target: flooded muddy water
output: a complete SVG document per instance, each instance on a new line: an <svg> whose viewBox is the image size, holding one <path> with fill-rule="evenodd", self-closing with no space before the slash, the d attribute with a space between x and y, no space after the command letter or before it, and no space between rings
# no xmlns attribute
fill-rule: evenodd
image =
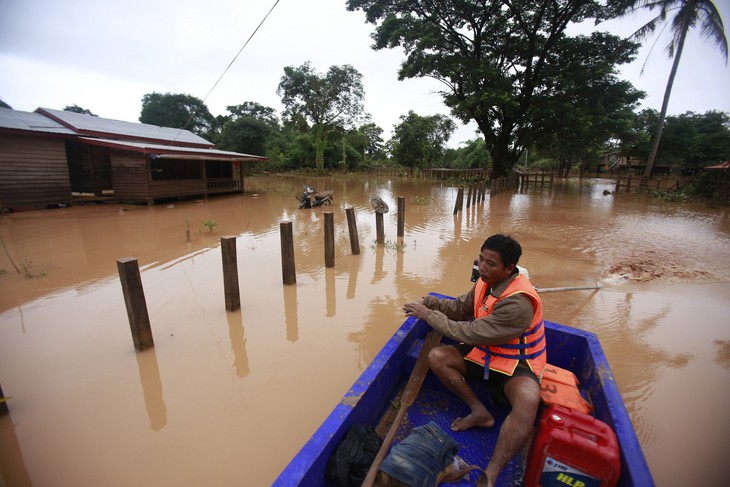
<svg viewBox="0 0 730 487"><path fill-rule="evenodd" d="M730 305L730 224L728 210L666 202L643 195L602 195L613 181L562 181L556 187L501 194L453 215L456 189L443 183L358 176L341 179L266 177L247 178L245 194L153 206L97 205L0 216L0 385L9 399L10 414L0 417L0 471L7 486L270 485L404 319L399 305L432 291L455 295L468 290L472 263L485 237L498 232L513 234L523 246L522 264L535 284L545 287L606 284L602 290L544 294L545 318L598 333L658 486L726 485L730 470L725 454L730 442ZM115 262L131 256L138 260L156 347L138 354L134 349ZM236 236L242 310L227 313L224 303L220 237ZM283 286L279 224L291 220L294 234L297 285ZM305 184L335 191L334 206L297 211L294 195ZM324 212L335 213L335 268L324 267ZM392 209L385 217L385 245L375 245L375 218L369 199L380 195ZM355 207L361 254L352 256L345 212L346 207ZM397 196L405 197L405 237L396 238ZM202 223L213 220L217 225L210 232Z"/></svg>

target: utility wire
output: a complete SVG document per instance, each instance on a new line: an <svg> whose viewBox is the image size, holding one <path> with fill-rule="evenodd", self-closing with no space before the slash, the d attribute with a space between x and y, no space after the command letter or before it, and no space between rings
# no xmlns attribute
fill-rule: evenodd
<svg viewBox="0 0 730 487"><path fill-rule="evenodd" d="M276 0L273 5L240 49L226 68L203 99L202 104L195 109L187 121L183 126L183 130L188 125L213 91L237 59L241 53L261 27L281 0Z"/></svg>

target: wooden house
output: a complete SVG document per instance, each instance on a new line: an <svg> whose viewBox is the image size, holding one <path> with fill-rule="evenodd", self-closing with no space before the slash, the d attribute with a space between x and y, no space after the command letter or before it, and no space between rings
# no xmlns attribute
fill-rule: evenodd
<svg viewBox="0 0 730 487"><path fill-rule="evenodd" d="M72 193L66 154L66 141L73 139L77 134L55 121L40 114L0 108L0 210L46 208L55 205L70 205Z"/></svg>
<svg viewBox="0 0 730 487"><path fill-rule="evenodd" d="M40 208L72 202L71 193L109 197L121 202L154 204L156 200L173 198L206 197L214 194L244 192L242 162L266 160L265 157L218 150L210 142L186 130L106 119L90 115L40 108L33 113L4 110L13 114L0 114L0 135L6 135L12 146L22 145L22 138L31 137L2 121L16 115L30 119L37 125L46 125L56 131L33 132L32 143L25 141L25 151L7 150L5 144L0 144L0 173L14 174L13 180L18 184L8 196L26 193L26 189L37 186L47 187L54 180L54 192L21 205L11 198L6 202L4 186L0 186L3 210L30 207ZM47 159L51 155L45 146L52 143L54 149L52 162ZM50 175L49 167L57 167L57 171Z"/></svg>

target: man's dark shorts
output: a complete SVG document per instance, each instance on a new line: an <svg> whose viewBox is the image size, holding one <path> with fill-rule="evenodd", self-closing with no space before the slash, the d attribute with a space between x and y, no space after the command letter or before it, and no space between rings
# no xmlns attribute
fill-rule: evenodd
<svg viewBox="0 0 730 487"><path fill-rule="evenodd" d="M539 386L540 382L538 378L526 362L521 360L518 364L512 376L491 370L487 382L487 387L490 392L490 397L498 402L504 402L509 403L504 393L504 387L512 378L521 376L528 377L534 380ZM483 380L484 374L484 366L465 359L466 372L465 378L475 380ZM475 347L473 345L463 344L459 344L455 346L463 358Z"/></svg>

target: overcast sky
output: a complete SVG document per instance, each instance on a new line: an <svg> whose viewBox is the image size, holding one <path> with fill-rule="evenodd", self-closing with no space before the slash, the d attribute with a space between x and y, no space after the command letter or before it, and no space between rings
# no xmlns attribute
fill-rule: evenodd
<svg viewBox="0 0 730 487"><path fill-rule="evenodd" d="M106 118L138 122L143 94L154 92L185 93L203 99L277 0L35 0L0 0L0 98L16 110L32 111L39 107L59 109L76 104ZM397 81L397 71L404 54L399 49L375 51L370 48L373 26L365 23L363 12L347 12L344 0L280 0L274 10L205 102L214 115L226 115L226 106L252 101L281 110L280 97L275 93L285 66L299 66L308 61L322 75L330 66L350 64L363 74L366 110L389 138L400 116L412 110L421 115L450 114L438 94L441 84L429 79ZM687 43L675 82L668 113L730 111L730 71L719 51L693 33ZM667 39L661 38L649 59L643 76L639 75L653 41L647 42L634 63L622 68L623 77L648 94L642 106L659 110L671 64L663 50ZM601 25L597 28L627 37L649 17L643 15ZM459 128L448 145L454 146L474 136L475 124ZM715 0L728 30L730 0ZM574 33L594 30L593 24L575 27Z"/></svg>

